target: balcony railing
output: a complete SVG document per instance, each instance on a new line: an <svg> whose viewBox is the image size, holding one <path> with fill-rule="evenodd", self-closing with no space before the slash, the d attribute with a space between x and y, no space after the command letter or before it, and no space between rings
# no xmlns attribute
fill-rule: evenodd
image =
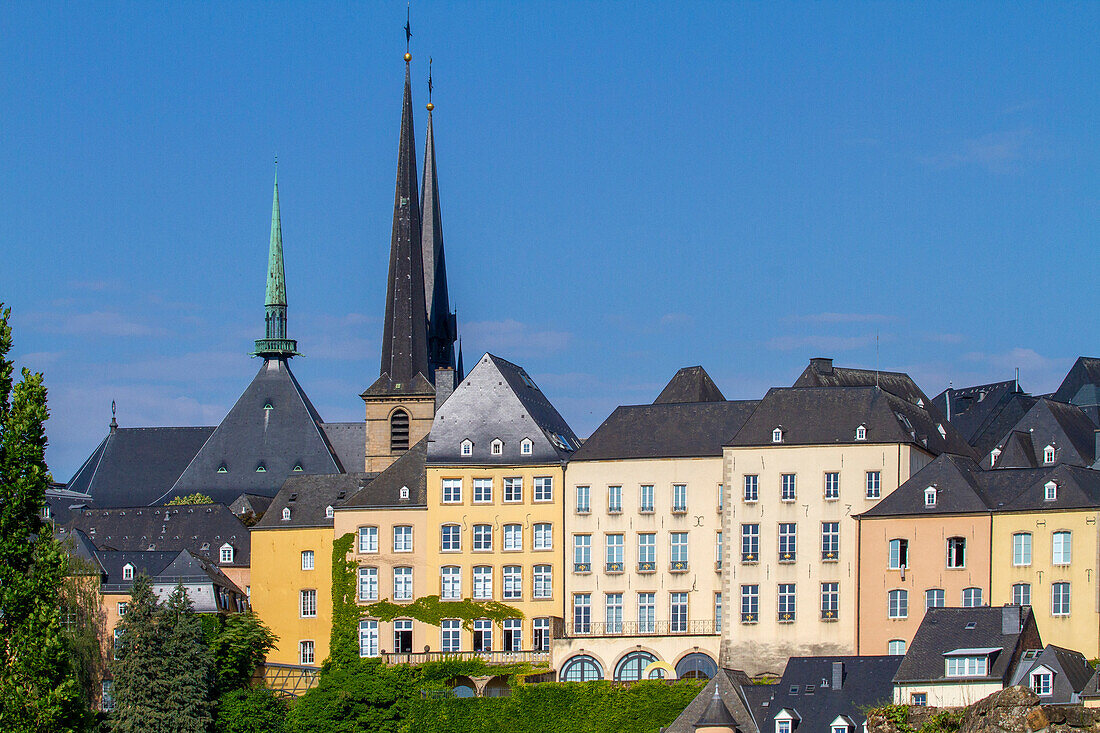
<svg viewBox="0 0 1100 733"><path fill-rule="evenodd" d="M624 572L624 563L620 561L621 562L609 562L605 563L605 572L608 573L618 574Z"/></svg>
<svg viewBox="0 0 1100 733"><path fill-rule="evenodd" d="M642 573L651 573L656 572L656 563L653 561L641 561L637 563L637 572Z"/></svg>
<svg viewBox="0 0 1100 733"><path fill-rule="evenodd" d="M581 624L565 623L565 638L593 636L658 636L681 635L713 635L718 633L714 620L689 620L687 621L666 621L636 622L628 621L607 623L603 622L590 622Z"/></svg>
<svg viewBox="0 0 1100 733"><path fill-rule="evenodd" d="M574 564L573 571L576 573L590 573L592 568L591 567L591 563L575 562Z"/></svg>
<svg viewBox="0 0 1100 733"><path fill-rule="evenodd" d="M687 561L671 561L670 564L670 572L675 573L679 573L688 572L689 569Z"/></svg>
<svg viewBox="0 0 1100 733"><path fill-rule="evenodd" d="M822 550L822 560L828 562L834 562L838 560L838 556L839 554L837 550Z"/></svg>
<svg viewBox="0 0 1100 733"><path fill-rule="evenodd" d="M758 552L742 552L741 557L743 563L754 563L758 562Z"/></svg>
<svg viewBox="0 0 1100 733"><path fill-rule="evenodd" d="M456 652L418 652L406 653L384 652L380 655L384 663L393 665L402 664L415 665L446 660L479 660L489 664L502 664L529 663L535 665L549 665L551 656L549 651L489 651L485 652L460 651Z"/></svg>

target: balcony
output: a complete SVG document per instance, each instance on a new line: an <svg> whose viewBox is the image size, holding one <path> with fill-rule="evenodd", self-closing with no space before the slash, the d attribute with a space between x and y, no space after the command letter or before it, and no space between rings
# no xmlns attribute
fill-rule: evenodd
<svg viewBox="0 0 1100 733"><path fill-rule="evenodd" d="M420 652L404 653L382 652L380 656L385 664L392 665L414 665L447 660L456 660L461 661L476 660L491 664L506 664L529 663L535 666L550 666L551 655L549 651L489 651L483 652L459 651L457 652Z"/></svg>
<svg viewBox="0 0 1100 733"><path fill-rule="evenodd" d="M689 569L688 563L685 559L684 561L672 561L669 568L670 572L675 573L686 573Z"/></svg>
<svg viewBox="0 0 1100 733"><path fill-rule="evenodd" d="M757 623L758 619L758 613L752 612L741 612L741 622L744 624Z"/></svg>
<svg viewBox="0 0 1100 733"><path fill-rule="evenodd" d="M780 552L778 558L778 563L792 563L796 562L796 556L794 552Z"/></svg>
<svg viewBox="0 0 1100 733"><path fill-rule="evenodd" d="M837 621L839 616L838 610L832 609L823 609L821 612L821 621Z"/></svg>
<svg viewBox="0 0 1100 733"><path fill-rule="evenodd" d="M637 563L637 573L652 573L656 572L656 563L652 561L641 561Z"/></svg>
<svg viewBox="0 0 1100 733"><path fill-rule="evenodd" d="M591 563L579 562L575 562L573 568L574 573L582 573L586 574L592 572Z"/></svg>
<svg viewBox="0 0 1100 733"><path fill-rule="evenodd" d="M836 550L826 550L822 552L822 561L829 562L837 562L839 559L839 552Z"/></svg>
<svg viewBox="0 0 1100 733"><path fill-rule="evenodd" d="M606 562L605 565L605 573L614 574L620 574L624 572L624 562Z"/></svg>
<svg viewBox="0 0 1100 733"><path fill-rule="evenodd" d="M713 620L692 620L688 621L616 622L611 623L595 622L581 624L565 623L565 638L594 637L617 637L699 635L716 635L718 631Z"/></svg>
<svg viewBox="0 0 1100 733"><path fill-rule="evenodd" d="M754 552L742 552L741 557L742 563L750 563L754 564L758 562L758 553Z"/></svg>

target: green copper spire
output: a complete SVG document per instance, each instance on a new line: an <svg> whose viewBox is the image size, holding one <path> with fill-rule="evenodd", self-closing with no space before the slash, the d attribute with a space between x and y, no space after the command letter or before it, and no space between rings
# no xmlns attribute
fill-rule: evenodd
<svg viewBox="0 0 1100 733"><path fill-rule="evenodd" d="M280 207L279 202L276 160L276 169L273 198L269 247L269 257L265 304L265 339L256 340L253 355L262 356L266 359L271 358L287 359L297 354L296 341L287 339L287 303L283 256Z"/></svg>

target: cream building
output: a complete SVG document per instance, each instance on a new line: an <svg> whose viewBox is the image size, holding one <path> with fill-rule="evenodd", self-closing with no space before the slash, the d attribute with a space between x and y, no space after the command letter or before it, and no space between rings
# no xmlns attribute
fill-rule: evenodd
<svg viewBox="0 0 1100 733"><path fill-rule="evenodd" d="M599 679L632 680L650 676L712 677L717 670L720 626L724 608L722 592L722 445L752 412L756 401L727 402L700 366L680 370L654 404L618 407L577 452L567 466L565 601L565 634L554 642L554 664L561 680L580 681Z"/></svg>

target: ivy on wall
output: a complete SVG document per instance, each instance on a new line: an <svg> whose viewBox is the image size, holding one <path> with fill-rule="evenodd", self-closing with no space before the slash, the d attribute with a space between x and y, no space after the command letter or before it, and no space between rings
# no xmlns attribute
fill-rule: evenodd
<svg viewBox="0 0 1100 733"><path fill-rule="evenodd" d="M355 538L354 533L347 533L333 542L332 557L332 622L330 636L330 652L329 663L336 665L346 665L359 661L358 636L358 628L361 612L356 600L356 563L347 559Z"/></svg>
<svg viewBox="0 0 1100 733"><path fill-rule="evenodd" d="M438 595L422 596L409 604L397 604L386 599L364 607L365 614L385 622L390 622L397 618L411 618L433 626L440 626L443 619L461 619L463 629L470 630L473 621L477 619L489 619L500 625L505 619L524 618L523 613L517 608L495 601L476 601L469 599L454 601L441 601Z"/></svg>

